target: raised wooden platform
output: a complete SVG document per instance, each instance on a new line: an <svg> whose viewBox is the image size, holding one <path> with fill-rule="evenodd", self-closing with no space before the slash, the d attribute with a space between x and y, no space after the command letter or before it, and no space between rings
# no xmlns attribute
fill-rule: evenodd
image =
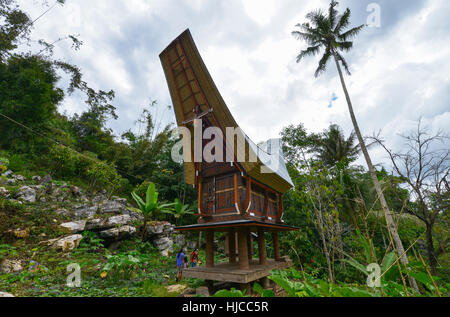
<svg viewBox="0 0 450 317"><path fill-rule="evenodd" d="M175 230L183 232L186 231L204 231L211 230L217 232L226 232L232 229L240 228L244 227L254 232L258 232L258 228L262 228L266 231L295 231L299 230L299 228L283 224L258 221L245 219L243 220L238 220L217 222L213 222L196 224L179 227L175 227Z"/></svg>
<svg viewBox="0 0 450 317"><path fill-rule="evenodd" d="M227 262L223 263L218 263L213 267L202 266L194 268L188 268L183 270L183 277L196 278L215 281L229 282L245 284L269 276L271 270L290 268L294 263L289 259L283 257L283 261L276 261L272 259L267 259L267 265L260 265L258 260L255 259L251 261L249 270L239 270L239 263L231 264Z"/></svg>

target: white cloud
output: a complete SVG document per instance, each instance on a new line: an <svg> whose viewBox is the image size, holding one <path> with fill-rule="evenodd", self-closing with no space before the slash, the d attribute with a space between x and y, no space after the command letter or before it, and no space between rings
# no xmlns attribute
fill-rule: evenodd
<svg viewBox="0 0 450 317"><path fill-rule="evenodd" d="M233 115L246 133L256 142L277 137L282 128L290 124L304 123L309 130L317 132L327 128L330 123L339 123L348 134L353 129L334 63L330 63L328 72L319 78L313 78L318 58L306 59L297 65L295 57L305 44L294 39L290 33L297 23L305 21L305 13L320 7L326 8L328 0L312 1L285 0L281 1L257 0L185 0L120 1L100 0L78 0L81 10L81 26L67 25L67 6L53 10L38 22L33 34L35 38L45 38L50 41L64 34L80 34L85 44L79 52L71 52L65 43L57 46L56 55L80 66L87 81L97 89L115 89L120 120L110 123L117 135L130 128L149 98L157 99L162 106L172 104L158 56L161 50L188 26L191 30L207 66ZM382 29L366 29L355 42L355 50L347 56L353 75L346 79L361 129L367 136L381 129L391 143L400 146L397 135L406 129L421 116L431 125L449 129L450 95L450 28L445 13L450 10L450 4L447 0L415 1L410 13L406 14L410 2L401 5L382 1ZM366 0L346 0L356 15L351 20L356 24L366 22ZM75 96L65 101L64 109L74 112L84 108L83 99ZM44 9L32 2L21 0L21 4L36 18ZM382 161L382 153L378 150L372 150L375 162ZM331 108L327 108L333 92L339 97ZM402 10L401 14L392 14L391 22L388 15L389 10Z"/></svg>
<svg viewBox="0 0 450 317"><path fill-rule="evenodd" d="M258 24L262 26L267 25L271 20L276 10L277 0L241 0L246 14Z"/></svg>

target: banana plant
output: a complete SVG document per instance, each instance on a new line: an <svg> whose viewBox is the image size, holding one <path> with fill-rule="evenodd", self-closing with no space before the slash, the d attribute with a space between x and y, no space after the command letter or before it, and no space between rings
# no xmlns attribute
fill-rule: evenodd
<svg viewBox="0 0 450 317"><path fill-rule="evenodd" d="M186 204L182 204L182 202L177 198L176 198L174 203L174 207L173 209L164 211L164 213L170 214L174 216L176 224L179 219L186 215L190 214L194 214L193 210L190 205Z"/></svg>
<svg viewBox="0 0 450 317"><path fill-rule="evenodd" d="M141 236L144 241L146 231L147 223L151 216L155 216L161 212L165 213L171 211L174 204L160 204L158 201L158 194L159 194L156 190L154 183L150 183L147 189L146 194L146 198L145 203L139 195L134 192L130 193L135 201L137 202L138 208L129 207L128 209L132 211L137 212L142 214L144 218L143 228L141 232Z"/></svg>

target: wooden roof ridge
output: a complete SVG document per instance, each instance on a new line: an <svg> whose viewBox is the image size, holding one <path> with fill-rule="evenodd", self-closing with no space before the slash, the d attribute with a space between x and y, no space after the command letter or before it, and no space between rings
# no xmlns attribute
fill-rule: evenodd
<svg viewBox="0 0 450 317"><path fill-rule="evenodd" d="M199 106L201 114L210 117L213 124L221 128L224 134L227 127L240 128L226 104L212 78L200 54L189 29L186 29L163 50L159 56L163 67L173 104L178 126L185 126L195 118L194 109ZM282 193L290 189L293 185L286 168L282 154L279 158L281 164L275 171L262 161L263 155L259 148L255 148L255 143L244 133L245 147L257 157L257 162L238 162L246 174ZM184 162L186 183L195 184L195 162ZM268 167L273 173L261 172L262 165Z"/></svg>

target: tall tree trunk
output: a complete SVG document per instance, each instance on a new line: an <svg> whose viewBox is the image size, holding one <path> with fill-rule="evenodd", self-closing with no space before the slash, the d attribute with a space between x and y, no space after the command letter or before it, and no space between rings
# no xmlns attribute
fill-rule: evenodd
<svg viewBox="0 0 450 317"><path fill-rule="evenodd" d="M391 213L388 206L379 182L377 178L376 173L363 138L356 119L350 97L348 92L346 86L340 65L335 52L333 50L333 54L347 102L352 122L364 156L375 188L382 208L384 212L387 226L390 232L395 245L395 248L402 264L407 267L408 261L402 242L400 238ZM413 278L408 276L411 285L418 293L419 291L416 281Z"/></svg>
<svg viewBox="0 0 450 317"><path fill-rule="evenodd" d="M324 254L326 258L328 269L329 275L329 279L331 283L334 283L334 277L331 263L330 254L327 244L325 236L325 230L323 224L323 219L321 210L315 208L315 211L317 219L318 224L319 232L322 242Z"/></svg>
<svg viewBox="0 0 450 317"><path fill-rule="evenodd" d="M426 231L427 247L428 259L430 264L431 270L432 275L436 275L437 271L437 261L435 256L435 252L433 242L432 231L433 225L431 225L427 223L426 226Z"/></svg>

